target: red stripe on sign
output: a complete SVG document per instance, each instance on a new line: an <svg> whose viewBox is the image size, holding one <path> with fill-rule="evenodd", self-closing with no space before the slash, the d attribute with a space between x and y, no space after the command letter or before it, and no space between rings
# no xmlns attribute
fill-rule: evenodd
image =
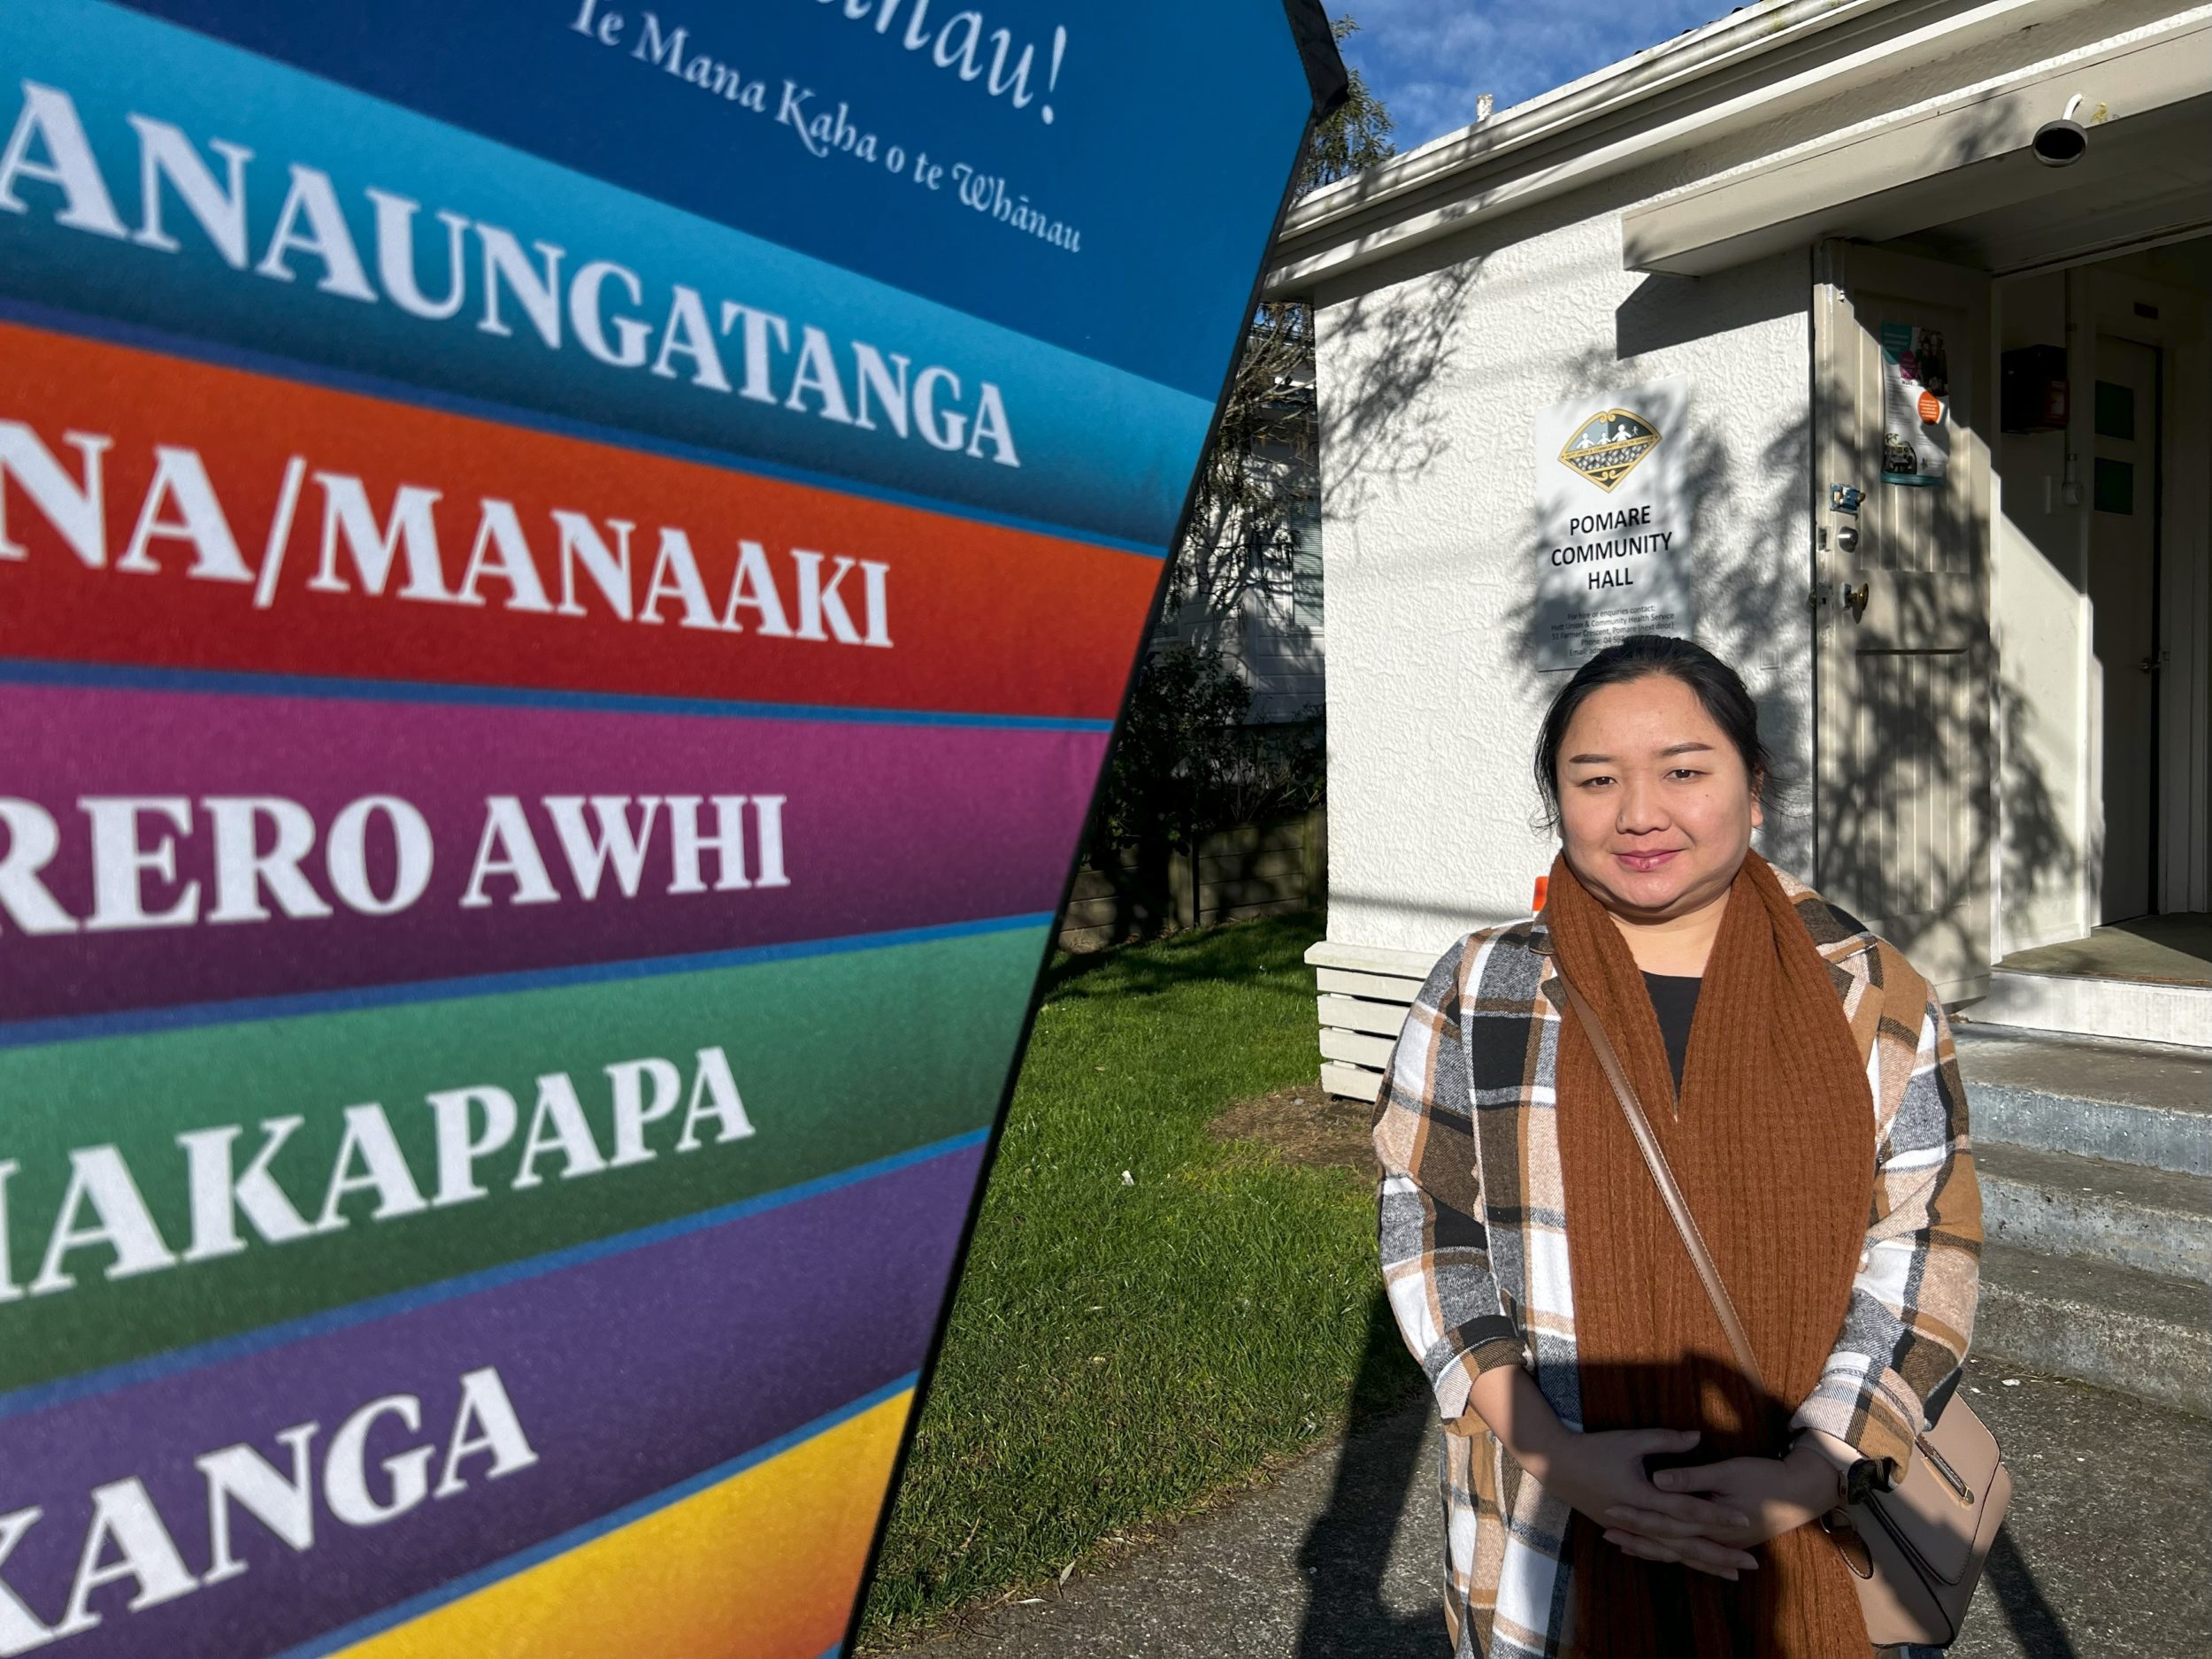
<svg viewBox="0 0 2212 1659"><path fill-rule="evenodd" d="M806 704L1112 718L1148 613L1159 561L1137 554L9 324L0 330L0 657Z"/></svg>

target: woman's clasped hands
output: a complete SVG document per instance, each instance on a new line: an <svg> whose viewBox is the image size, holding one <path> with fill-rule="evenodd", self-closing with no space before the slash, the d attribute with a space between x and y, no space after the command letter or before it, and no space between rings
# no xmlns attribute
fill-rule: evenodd
<svg viewBox="0 0 2212 1659"><path fill-rule="evenodd" d="M1481 1374L1470 1391L1468 1421L1486 1424L1540 1487L1601 1526L1607 1540L1632 1556L1685 1566L1732 1581L1759 1565L1751 1550L1826 1513L1840 1497L1837 1464L1808 1437L1782 1458L1738 1457L1647 1472L1647 1458L1680 1456L1696 1448L1698 1432L1660 1429L1586 1432L1569 1428L1556 1416L1525 1369L1498 1365Z"/></svg>
<svg viewBox="0 0 2212 1659"><path fill-rule="evenodd" d="M1523 1463L1544 1488L1601 1525L1606 1540L1639 1559L1679 1564L1732 1581L1758 1566L1753 1548L1816 1518L1835 1502L1836 1478L1833 1467L1812 1449L1801 1448L1785 1458L1739 1457L1646 1473L1645 1459L1655 1455L1678 1455L1694 1449L1701 1437L1694 1431L1652 1430L1582 1433L1563 1431L1555 1443Z"/></svg>

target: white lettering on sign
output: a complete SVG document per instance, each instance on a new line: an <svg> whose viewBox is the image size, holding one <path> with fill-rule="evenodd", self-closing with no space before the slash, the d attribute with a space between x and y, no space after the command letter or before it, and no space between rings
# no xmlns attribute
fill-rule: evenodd
<svg viewBox="0 0 2212 1659"><path fill-rule="evenodd" d="M135 1167L119 1146L105 1142L69 1150L59 1197L48 1210L11 1193L21 1161L0 1160L0 1242L18 1231L45 1240L28 1283L15 1279L11 1251L0 1243L0 1306L71 1293L88 1278L111 1281L222 1260L255 1248L277 1248L362 1225L373 1227L509 1194L751 1140L756 1133L726 1049L713 1045L683 1058L646 1056L611 1063L583 1083L560 1071L537 1077L534 1094L486 1082L434 1091L425 1098L431 1156L411 1158L384 1104L371 1101L341 1108L319 1152L298 1144L308 1118L297 1114L196 1128L175 1136L176 1155ZM149 1172L170 1191L180 1173L189 1214L165 1234L140 1179Z"/></svg>
<svg viewBox="0 0 2212 1659"><path fill-rule="evenodd" d="M357 241L339 180L308 164L265 157L214 134L204 141L221 163L219 178L194 137L171 123L135 111L127 117L140 165L127 181L106 175L69 91L28 81L0 162L0 212L48 215L57 227L175 255L185 246L175 233L187 219L230 270L366 305L391 304L414 317L562 352L572 340L588 357L611 368L683 381L705 394L733 395L726 351L740 351L742 396L792 413L849 425L875 346L834 337L825 328L679 282L649 291L639 273L611 257L572 260L565 248L440 207L431 210L443 244L445 291L433 297L420 284L416 242L423 203L365 183L358 190L373 212L373 241L366 257ZM965 441L937 447L1007 467L1021 465L1001 388L988 375L933 365L961 402L956 412ZM206 505L188 467L173 482L176 534ZM659 62L688 76L700 60L685 58L680 28L661 41ZM803 132L837 142L836 121L823 114L800 123ZM202 556L214 575L223 555L204 540ZM250 226L272 227L257 248L248 240ZM166 185L185 212L168 219ZM125 219L119 204L136 208L137 223Z"/></svg>
<svg viewBox="0 0 2212 1659"><path fill-rule="evenodd" d="M376 794L347 803L323 831L307 807L282 796L83 796L76 803L88 848L92 901L79 917L53 893L45 874L62 849L64 818L36 801L0 795L0 935L11 926L27 936L155 929L329 917L339 908L377 918L411 910L427 891L439 854L424 813L400 796ZM516 906L641 897L653 847L666 844L668 876L659 891L672 896L790 887L784 829L785 795L546 795L533 803L553 832L545 836L518 795L489 796L459 909ZM212 879L180 879L180 850L196 835L207 839ZM390 856L373 872L369 850L373 838ZM259 826L273 826L275 843L263 849Z"/></svg>
<svg viewBox="0 0 2212 1659"><path fill-rule="evenodd" d="M541 524L527 525L510 501L488 496L465 506L428 484L401 484L381 501L360 476L292 457L287 476L311 480L320 499L305 595L351 595L552 617L598 616L626 623L872 649L892 649L888 563L740 538L732 577L718 602L706 583L688 531L666 524L642 536L636 522L554 507ZM9 537L6 487L15 485L84 568L234 584L257 609L273 603L286 554L298 534L296 489L280 488L271 524L242 526L267 554L258 572L245 564L237 532L196 449L157 447L157 465L120 555L111 559L111 534L122 522L104 492L111 437L70 430L51 444L27 422L0 417L0 562L27 560L30 549ZM940 368L925 369L908 392L904 358L895 378L868 348L869 361L851 406L828 365L826 341L815 354L825 368L802 383L841 419L868 426L879 419L904 436L910 418L926 443L952 449L970 441L956 377Z"/></svg>
<svg viewBox="0 0 2212 1659"><path fill-rule="evenodd" d="M1006 27L989 28L983 12L976 10L941 12L933 18L930 0L818 0L821 4L837 6L845 19L869 26L875 34L895 41L909 53L924 54L937 70L952 72L961 82L981 83L981 89L993 98L1004 97L1017 110L1027 108L1037 95L1030 81L1037 60L1034 42L1024 42L1016 57L1012 31ZM1054 27L1044 73L1044 92L1056 88L1069 41L1065 26ZM1049 126L1056 117L1051 104L1039 105L1039 119Z"/></svg>
<svg viewBox="0 0 2212 1659"><path fill-rule="evenodd" d="M710 50L693 25L646 7L633 14L597 0L580 0L566 29L680 86L757 116L768 117L817 161L835 157L877 167L1071 255L1081 251L1081 227L1053 217L1007 178L918 146L910 153L898 137L879 133L850 100L785 77L772 99L770 82ZM1031 111L1047 127L1057 119L1050 96L1056 89L1070 43L1066 26L1055 25L1043 58L1037 41L1017 42L1011 27L990 27L981 11L932 11L933 0L818 0L904 50L1014 111Z"/></svg>
<svg viewBox="0 0 2212 1659"><path fill-rule="evenodd" d="M319 1509L344 1527L357 1529L390 1525L421 1507L533 1468L541 1462L496 1367L487 1366L462 1374L449 1421L433 1429L421 1396L399 1393L368 1401L337 1423L318 1456L321 1423L312 1420L279 1430L268 1438L284 1449L276 1462L251 1442L227 1445L192 1458L204 1493L204 1517L162 1513L141 1473L105 1482L89 1491L78 1564L65 1607L49 1622L5 1578L9 1557L48 1514L43 1505L0 1515L0 1655L18 1655L91 1630L119 1614L134 1615L239 1577L250 1569L237 1549L239 1519L247 1517L296 1555L316 1548ZM206 1539L206 1566L197 1569L178 1541L196 1542ZM94 1596L105 1586L131 1586L128 1600Z"/></svg>

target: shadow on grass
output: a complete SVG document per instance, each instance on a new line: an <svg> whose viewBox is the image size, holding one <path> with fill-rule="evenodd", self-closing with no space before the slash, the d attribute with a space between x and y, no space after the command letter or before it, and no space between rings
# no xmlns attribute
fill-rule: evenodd
<svg viewBox="0 0 2212 1659"><path fill-rule="evenodd" d="M1057 954L1043 977L1042 995L1047 1000L1063 996L1148 996L1200 981L1248 980L1274 973L1304 972L1302 951L1324 933L1324 918L1319 910L1302 910L1264 918L1205 928L1148 943L1141 949L1117 949L1076 955Z"/></svg>

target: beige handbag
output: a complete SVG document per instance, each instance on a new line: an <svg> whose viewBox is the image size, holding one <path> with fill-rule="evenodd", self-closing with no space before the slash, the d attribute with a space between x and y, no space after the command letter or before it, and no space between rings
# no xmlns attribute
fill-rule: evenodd
<svg viewBox="0 0 2212 1659"><path fill-rule="evenodd" d="M1968 1406L1954 1394L1934 1425L1918 1435L1903 1476L1893 1487L1831 1512L1820 1522L1853 1575L1870 1641L1878 1647L1906 1643L1948 1646L1956 1636L2012 1495L2013 1481L1993 1436ZM1769 1392L1734 1306L1617 1055L1592 1006L1562 975L1558 979L1609 1081L1641 1154L1717 1315L1738 1366L1761 1393Z"/></svg>

